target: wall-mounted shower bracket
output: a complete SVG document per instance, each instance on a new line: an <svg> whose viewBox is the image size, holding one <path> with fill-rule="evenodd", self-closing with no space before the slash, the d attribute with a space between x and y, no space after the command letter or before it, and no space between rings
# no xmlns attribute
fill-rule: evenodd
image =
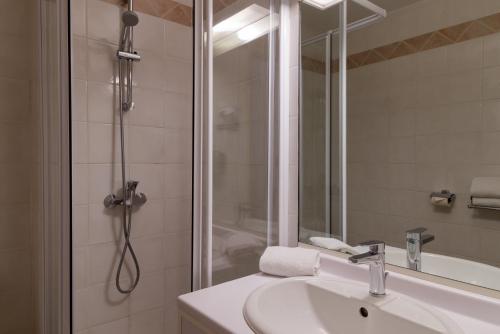
<svg viewBox="0 0 500 334"><path fill-rule="evenodd" d="M118 196L114 194L110 194L105 197L103 203L106 208L113 208L117 206L121 206L125 204L129 208L135 206L139 207L143 205L147 202L147 198L145 194L141 192L136 192L136 188L139 182L135 181L128 181L126 184L126 194L127 199L124 201L122 196Z"/></svg>
<svg viewBox="0 0 500 334"><path fill-rule="evenodd" d="M135 61L139 61L141 60L141 56L136 52L132 52L118 51L117 53L117 57L120 59Z"/></svg>

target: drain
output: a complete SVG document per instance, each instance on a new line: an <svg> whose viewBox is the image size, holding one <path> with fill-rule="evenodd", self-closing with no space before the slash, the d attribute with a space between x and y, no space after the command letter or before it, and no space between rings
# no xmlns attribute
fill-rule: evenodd
<svg viewBox="0 0 500 334"><path fill-rule="evenodd" d="M359 310L360 315L365 318L368 317L368 310L366 308L362 307Z"/></svg>

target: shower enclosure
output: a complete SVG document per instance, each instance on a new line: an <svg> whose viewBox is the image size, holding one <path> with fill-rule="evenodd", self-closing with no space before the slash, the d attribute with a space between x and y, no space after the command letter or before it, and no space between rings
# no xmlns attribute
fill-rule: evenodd
<svg viewBox="0 0 500 334"><path fill-rule="evenodd" d="M195 97L195 122L194 191L193 288L197 289L247 275L258 271L258 259L266 246L277 244L278 238L277 218L278 142L278 111L279 40L279 1L270 0L237 1L227 5L209 0L197 2L196 15L196 41L204 44L195 46L197 63Z"/></svg>

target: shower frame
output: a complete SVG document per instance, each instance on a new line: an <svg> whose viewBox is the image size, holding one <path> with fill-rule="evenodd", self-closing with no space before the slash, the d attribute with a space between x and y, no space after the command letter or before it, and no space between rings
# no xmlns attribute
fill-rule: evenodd
<svg viewBox="0 0 500 334"><path fill-rule="evenodd" d="M194 123L193 146L193 202L192 211L193 215L192 272L192 289L195 290L212 285L212 252L213 180L213 145L214 141L213 96L213 61L214 55L212 29L214 25L213 0L196 1L194 8ZM276 29L271 28L267 33L269 50L268 63L269 79L268 98L268 128L267 177L269 181L275 179L273 164L275 154L272 139L275 135L272 130L275 126L275 98L274 74L276 67L276 51L274 46L278 37ZM275 209L273 201L273 184L267 183L267 245L273 244L273 213ZM279 0L269 0L270 19L269 26L274 28L275 18L273 14L280 10ZM239 6L253 4L253 0L241 0Z"/></svg>
<svg viewBox="0 0 500 334"><path fill-rule="evenodd" d="M69 334L73 332L72 309L72 236L71 217L72 213L71 156L71 56L70 2L63 0L52 1L38 0L35 22L38 28L36 55L38 59L36 64L38 84L34 93L40 101L39 110L41 114L41 159L40 163L41 189L40 221L37 238L39 243L36 248L38 257L36 261L37 270L40 274L36 295L36 322L38 332L42 334Z"/></svg>

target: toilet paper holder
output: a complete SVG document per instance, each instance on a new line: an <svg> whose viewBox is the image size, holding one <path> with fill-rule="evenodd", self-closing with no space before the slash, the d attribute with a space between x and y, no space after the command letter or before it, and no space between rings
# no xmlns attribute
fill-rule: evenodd
<svg viewBox="0 0 500 334"><path fill-rule="evenodd" d="M446 198L448 201L448 205L452 205L456 198L456 195L448 190L442 190L439 192L433 192L430 194L430 198Z"/></svg>

